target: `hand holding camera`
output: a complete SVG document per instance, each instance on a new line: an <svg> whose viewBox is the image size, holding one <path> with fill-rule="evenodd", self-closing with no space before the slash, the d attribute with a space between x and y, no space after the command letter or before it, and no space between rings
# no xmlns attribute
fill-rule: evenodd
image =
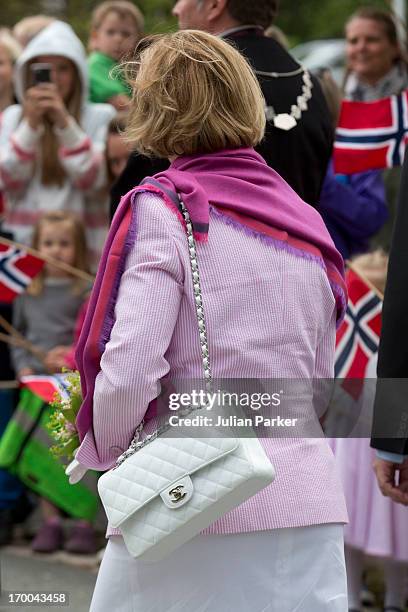
<svg viewBox="0 0 408 612"><path fill-rule="evenodd" d="M52 82L51 65L43 63L35 63L30 66L32 86L27 90L24 105L24 114L29 124L33 129L37 129L46 119L61 129L66 127L68 122L69 114L54 82Z"/></svg>

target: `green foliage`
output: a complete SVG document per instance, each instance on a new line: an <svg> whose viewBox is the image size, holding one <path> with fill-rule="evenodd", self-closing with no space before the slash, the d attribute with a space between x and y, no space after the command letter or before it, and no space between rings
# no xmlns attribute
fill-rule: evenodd
<svg viewBox="0 0 408 612"><path fill-rule="evenodd" d="M350 14L361 6L368 4L384 8L389 8L391 0L280 0L280 8L277 24L287 35L293 44L317 38L342 37L344 24ZM177 25L175 18L170 15L175 0L138 0L136 3L146 16L146 32L164 32L176 29ZM6 26L12 26L21 18L41 12L47 12L46 8L58 7L59 2L54 3L50 0L14 0L8 3L4 1L0 3L0 24ZM86 45L88 38L91 11L101 0L65 0L65 7L57 16L67 20L73 27L82 40ZM63 6L64 0L60 0Z"/></svg>
<svg viewBox="0 0 408 612"><path fill-rule="evenodd" d="M79 371L71 372L65 369L63 370L67 375L66 379L68 396L66 399L57 393L51 405L51 411L47 427L50 432L50 434L57 443L50 450L55 457L61 457L66 456L69 461L73 459L75 450L80 444L77 429L76 431L75 421L82 403L82 395Z"/></svg>
<svg viewBox="0 0 408 612"><path fill-rule="evenodd" d="M344 37L344 25L350 15L359 8L365 5L374 6L385 9L389 9L391 3L383 0L281 0L278 18L276 23L285 33L293 44L304 42L315 39Z"/></svg>

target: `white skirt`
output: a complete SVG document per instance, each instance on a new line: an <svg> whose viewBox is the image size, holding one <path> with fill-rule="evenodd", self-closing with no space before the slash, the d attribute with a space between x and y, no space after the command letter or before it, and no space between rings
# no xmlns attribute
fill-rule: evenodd
<svg viewBox="0 0 408 612"><path fill-rule="evenodd" d="M111 536L102 561L93 596L90 612L298 612L348 612L342 524L328 524L306 527L227 535L199 535L178 549L167 558L159 562L149 563L130 557L121 537Z"/></svg>

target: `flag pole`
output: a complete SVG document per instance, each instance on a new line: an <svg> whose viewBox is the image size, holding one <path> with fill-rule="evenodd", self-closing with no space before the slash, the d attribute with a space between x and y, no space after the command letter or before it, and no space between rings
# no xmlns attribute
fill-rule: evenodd
<svg viewBox="0 0 408 612"><path fill-rule="evenodd" d="M4 330L8 332L8 335L0 333L0 340L12 344L23 347L24 348L31 353L45 365L46 353L36 347L30 342L22 335L0 314L0 325Z"/></svg>
<svg viewBox="0 0 408 612"><path fill-rule="evenodd" d="M384 296L382 292L361 272L359 268L349 261L347 261L347 267L357 274L377 296L382 301L384 300Z"/></svg>
<svg viewBox="0 0 408 612"><path fill-rule="evenodd" d="M90 282L94 282L94 276L86 272L72 266L64 262L55 259L40 252L35 249L0 236L0 243L10 246L18 248L38 258L43 260L52 265L66 272L83 280Z"/></svg>

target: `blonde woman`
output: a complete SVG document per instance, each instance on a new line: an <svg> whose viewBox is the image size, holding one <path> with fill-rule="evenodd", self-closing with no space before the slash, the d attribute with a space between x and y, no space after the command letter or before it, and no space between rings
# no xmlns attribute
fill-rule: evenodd
<svg viewBox="0 0 408 612"><path fill-rule="evenodd" d="M16 240L26 244L30 243L33 226L43 211L67 210L80 215L85 222L88 243L95 263L102 247L107 228L106 198L102 197L100 191L106 184L104 150L108 124L115 112L110 105L94 105L87 102L88 94L86 57L82 44L68 25L54 20L28 44L16 63L16 94L21 104L11 106L4 112L0 141L0 176L3 183L6 199L6 214L4 227L13 233ZM35 67L42 63L42 73L35 72Z"/></svg>
<svg viewBox="0 0 408 612"><path fill-rule="evenodd" d="M203 32L187 31L149 38L138 51L128 132L128 137L138 151L171 159L170 169L147 180L123 199L108 237L77 351L85 398L77 422L82 442L77 457L82 466L103 470L111 468L122 451L127 448L139 423L145 418L147 433L152 427L150 404L158 394L158 382L167 375L174 381L200 377L201 361L187 238L174 193L180 193L191 218L196 235L213 378L293 378L332 377L336 319L344 316L345 296L342 262L317 212L303 202L253 148L263 137L265 125L264 102L258 83L245 59L228 43ZM269 612L347 612L342 530L347 514L331 451L324 439L270 438L261 441L277 472L275 482L223 517L160 563L148 563L130 557L119 531L108 527L108 541L91 606L92 612L164 611ZM310 398L297 406L313 419L313 406Z"/></svg>

